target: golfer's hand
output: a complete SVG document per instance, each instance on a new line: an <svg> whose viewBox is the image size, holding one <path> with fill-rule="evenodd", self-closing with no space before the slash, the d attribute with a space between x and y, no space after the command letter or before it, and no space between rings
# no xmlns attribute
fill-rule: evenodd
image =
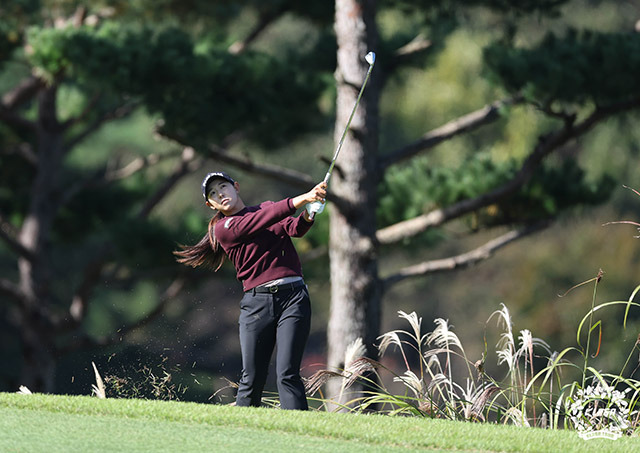
<svg viewBox="0 0 640 453"><path fill-rule="evenodd" d="M314 201L316 202L308 203L305 207L305 208L308 214L308 219L313 219L315 215L320 213L324 211L325 203L320 201Z"/></svg>
<svg viewBox="0 0 640 453"><path fill-rule="evenodd" d="M296 208L297 209L302 207L309 203L319 202L324 204L326 196L326 192L327 184L323 181L318 184L312 189L308 192L293 198L293 203Z"/></svg>
<svg viewBox="0 0 640 453"><path fill-rule="evenodd" d="M311 198L307 202L321 202L324 204L326 196L327 182L322 181L313 188L308 194Z"/></svg>

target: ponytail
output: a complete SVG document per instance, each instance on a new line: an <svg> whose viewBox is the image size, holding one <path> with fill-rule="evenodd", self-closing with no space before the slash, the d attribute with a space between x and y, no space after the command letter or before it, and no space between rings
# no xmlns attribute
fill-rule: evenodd
<svg viewBox="0 0 640 453"><path fill-rule="evenodd" d="M180 263L193 267L203 266L211 268L217 271L222 265L226 256L224 251L215 237L215 225L224 217L222 213L218 212L209 222L207 234L196 244L192 246L179 245L182 250L172 252L177 256L176 260Z"/></svg>

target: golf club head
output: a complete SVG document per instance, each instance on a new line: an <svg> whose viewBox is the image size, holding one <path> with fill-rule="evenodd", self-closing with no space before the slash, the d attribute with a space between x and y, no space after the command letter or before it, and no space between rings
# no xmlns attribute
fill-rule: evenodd
<svg viewBox="0 0 640 453"><path fill-rule="evenodd" d="M365 57L365 59L369 65L373 65L375 61L376 57L376 54L373 52L369 52Z"/></svg>

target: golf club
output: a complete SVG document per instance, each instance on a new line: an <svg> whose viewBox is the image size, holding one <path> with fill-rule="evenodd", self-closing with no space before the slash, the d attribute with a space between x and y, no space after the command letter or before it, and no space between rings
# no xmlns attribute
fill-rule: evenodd
<svg viewBox="0 0 640 453"><path fill-rule="evenodd" d="M352 110L349 117L341 137L339 141L328 170L323 181L328 184L330 179L335 165L336 160L339 154L353 118L373 68L376 59L376 55L374 52L370 52L365 56L365 60L369 65L369 67ZM322 205L321 201L312 202L312 206L317 207L320 209L318 205ZM313 211L309 216L313 219L317 211Z"/></svg>

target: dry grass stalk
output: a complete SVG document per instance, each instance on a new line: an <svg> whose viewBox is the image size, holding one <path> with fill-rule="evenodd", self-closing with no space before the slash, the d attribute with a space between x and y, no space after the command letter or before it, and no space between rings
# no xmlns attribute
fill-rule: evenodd
<svg viewBox="0 0 640 453"><path fill-rule="evenodd" d="M452 331L448 323L448 321L440 318L433 320L437 327L430 333L425 336L426 342L429 344L434 344L438 347L449 351L452 345L462 350L463 348L458 336Z"/></svg>
<svg viewBox="0 0 640 453"><path fill-rule="evenodd" d="M221 377L226 383L226 385L219 389L209 398L210 400L216 397L217 397L217 395L225 390L230 388L234 389L238 389L239 386L238 383L232 381L225 377Z"/></svg>
<svg viewBox="0 0 640 453"><path fill-rule="evenodd" d="M348 371L352 363L362 357L366 355L366 348L364 345L362 338L358 337L358 338L348 345L346 349L344 359L344 363L345 371Z"/></svg>
<svg viewBox="0 0 640 453"><path fill-rule="evenodd" d="M104 383L100 375L94 362L91 363L93 367L96 380L96 384L92 386L92 393L96 396L101 399L106 399L106 396Z"/></svg>
<svg viewBox="0 0 640 453"><path fill-rule="evenodd" d="M430 415L438 414L439 410L438 406L435 404L431 398L427 398L422 400L419 402L418 408L421 412L425 414Z"/></svg>
<svg viewBox="0 0 640 453"><path fill-rule="evenodd" d="M424 398L426 390L425 384L424 380L420 379L415 373L408 369L402 376L394 377L393 381L402 383L411 390L414 394L416 398Z"/></svg>
<svg viewBox="0 0 640 453"><path fill-rule="evenodd" d="M508 409L505 413L505 417L504 424L506 424L510 420L515 426L524 427L530 427L530 423L520 409L514 406Z"/></svg>
<svg viewBox="0 0 640 453"><path fill-rule="evenodd" d="M344 384L344 388L347 389L352 385L361 377L368 373L373 372L380 366L380 363L372 359L365 357L360 357L352 362L351 364L345 372L346 378Z"/></svg>
<svg viewBox="0 0 640 453"><path fill-rule="evenodd" d="M319 370L306 380L305 378L305 386L306 394L310 396L314 395L329 379L336 377L345 378L345 376L341 373L328 370Z"/></svg>
<svg viewBox="0 0 640 453"><path fill-rule="evenodd" d="M497 393L501 391L500 387L495 385L491 385L485 388L483 392L479 394L465 412L465 418L470 419L479 419L485 422L485 419L482 413L488 401Z"/></svg>

